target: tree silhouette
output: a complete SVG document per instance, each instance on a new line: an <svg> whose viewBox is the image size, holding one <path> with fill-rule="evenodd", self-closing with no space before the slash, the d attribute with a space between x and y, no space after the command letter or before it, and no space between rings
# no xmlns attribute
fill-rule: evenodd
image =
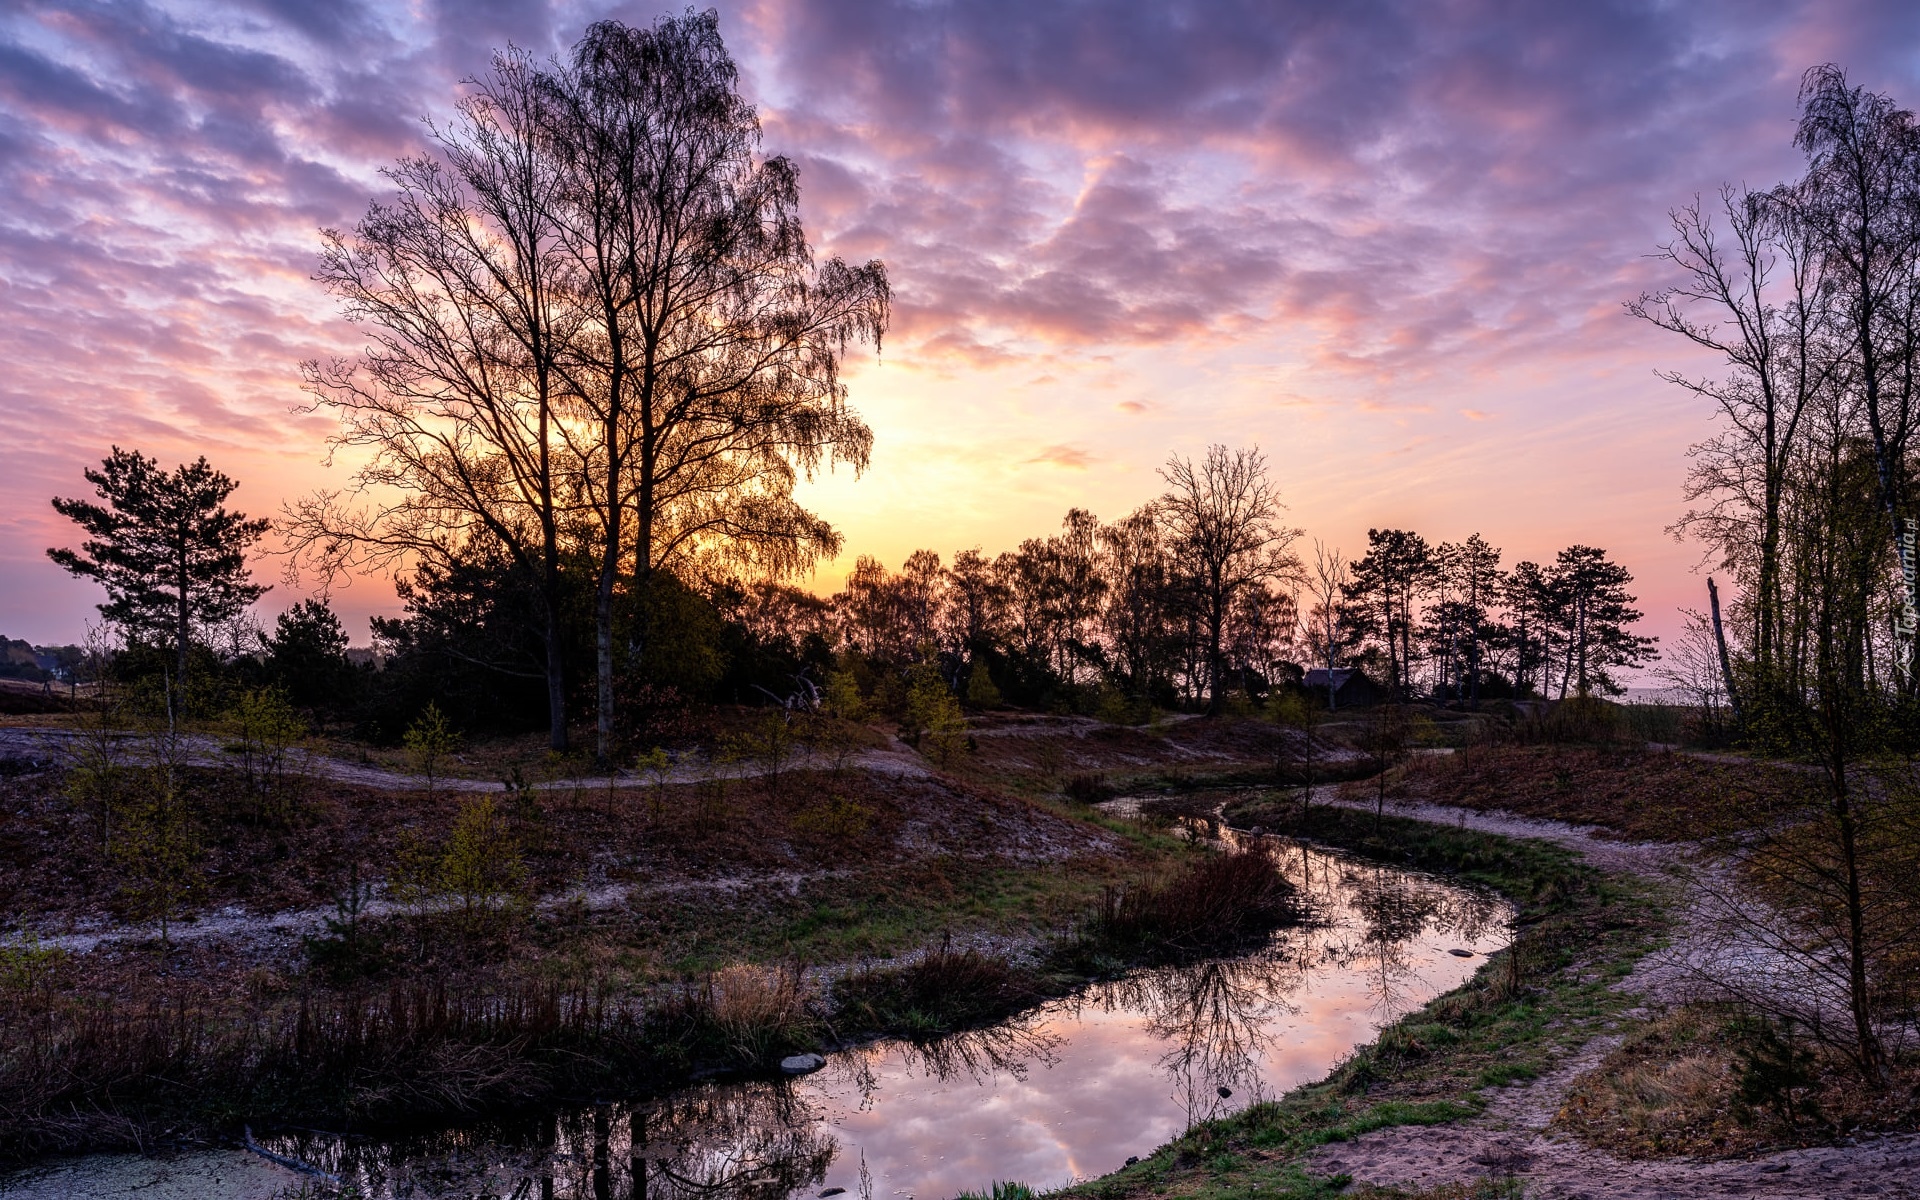
<svg viewBox="0 0 1920 1200"><path fill-rule="evenodd" d="M1210 713L1218 714L1224 706L1226 681L1223 640L1233 603L1248 590L1298 573L1298 562L1287 551L1300 532L1277 523L1283 506L1267 474L1265 458L1257 448L1230 452L1224 445L1212 445L1200 466L1174 455L1159 472L1169 487L1158 504L1158 515L1168 531L1180 575L1205 636Z"/></svg>
<svg viewBox="0 0 1920 1200"><path fill-rule="evenodd" d="M237 615L269 589L248 581L245 553L269 528L268 520L252 520L223 506L238 484L200 458L169 473L160 470L156 460L115 446L100 468L83 472L106 505L78 499L53 498L53 508L81 526L89 536L79 550L48 549L49 558L77 576L94 579L106 589L110 601L98 607L103 616L135 638L173 645L176 656L176 682L186 674L193 627L216 624Z"/></svg>

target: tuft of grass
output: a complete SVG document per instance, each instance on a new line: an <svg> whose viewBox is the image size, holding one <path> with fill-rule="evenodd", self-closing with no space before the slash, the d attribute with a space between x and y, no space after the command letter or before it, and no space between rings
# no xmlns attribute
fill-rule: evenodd
<svg viewBox="0 0 1920 1200"><path fill-rule="evenodd" d="M955 1200L1036 1200L1036 1193L1027 1185L1021 1183L994 1181L986 1192L962 1191Z"/></svg>
<svg viewBox="0 0 1920 1200"><path fill-rule="evenodd" d="M1004 958L969 949L955 950L945 943L903 966L865 967L840 979L833 990L840 1022L858 1031L895 1030L912 1037L934 1037L994 1021L1057 992L1033 971L1017 967Z"/></svg>
<svg viewBox="0 0 1920 1200"><path fill-rule="evenodd" d="M821 1025L809 1011L803 976L798 969L737 962L711 974L706 981L704 994L693 1008L721 1036L727 1056L740 1066L760 1065L793 1051L811 1048L817 1041Z"/></svg>
<svg viewBox="0 0 1920 1200"><path fill-rule="evenodd" d="M1120 947L1152 947L1160 953L1189 953L1223 949L1302 918L1302 909L1295 891L1270 856L1257 851L1238 851L1198 859L1173 872L1130 885L1107 887L1093 931L1101 942Z"/></svg>

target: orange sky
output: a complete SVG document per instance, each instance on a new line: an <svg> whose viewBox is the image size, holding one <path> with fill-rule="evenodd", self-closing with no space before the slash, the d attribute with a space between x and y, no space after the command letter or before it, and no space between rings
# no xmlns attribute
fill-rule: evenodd
<svg viewBox="0 0 1920 1200"><path fill-rule="evenodd" d="M822 252L887 260L898 305L883 357L857 353L848 379L877 440L871 471L808 484L805 499L846 533L848 554L815 580L829 590L862 552L896 566L912 548L999 550L1052 530L1073 504L1114 519L1157 493L1156 465L1216 441L1266 449L1297 526L1355 553L1370 526L1408 526L1437 541L1483 533L1513 561L1581 542L1607 547L1636 574L1649 632L1667 634L1704 593L1697 552L1662 533L1680 512L1686 448L1710 432L1709 415L1653 374L1714 367L1619 308L1662 277L1651 260L1669 208L1730 179L1764 187L1797 169L1790 141L1800 71L1828 57L1909 105L1919 99L1920 15L1897 3L1635 5L857 4L850 0L765 0L721 6L722 25L775 150L799 162L808 227ZM0 445L0 633L44 643L78 638L98 594L45 561L44 547L75 541L46 498L81 492L80 470L118 442L174 461L201 453L244 482L236 503L256 515L347 474L323 464L326 420L293 414L301 358L351 352L357 339L310 280L321 226L349 224L382 189L376 168L420 144L416 115L439 111L497 44L560 51L599 15L650 21L646 5L302 6L235 2L139 8L27 7L0 20ZM359 640L368 614L395 609L390 583L365 579L335 597ZM301 592L281 585L262 607L270 616Z"/></svg>

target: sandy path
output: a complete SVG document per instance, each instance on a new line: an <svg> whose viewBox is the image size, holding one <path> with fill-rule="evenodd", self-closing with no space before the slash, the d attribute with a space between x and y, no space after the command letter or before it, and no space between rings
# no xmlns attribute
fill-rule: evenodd
<svg viewBox="0 0 1920 1200"><path fill-rule="evenodd" d="M1743 1160L1672 1159L1649 1162L1624 1160L1546 1130L1574 1083L1620 1043L1617 1034L1594 1038L1555 1069L1528 1084L1494 1091L1488 1109L1477 1117L1443 1126L1389 1128L1317 1150L1304 1162L1308 1169L1387 1187L1420 1188L1508 1175L1524 1180L1527 1197L1543 1200L1687 1200L1698 1197L1820 1198L1872 1196L1920 1199L1920 1134L1860 1138L1858 1144L1785 1151ZM1575 850L1602 869L1659 876L1685 856L1686 847L1605 839L1580 826L1508 814L1410 802L1387 806L1396 815L1491 833L1541 839ZM1647 1006L1662 1007L1684 998L1694 977L1688 940L1681 936L1673 947L1648 956L1616 988L1642 997ZM1685 931L1695 897L1687 897L1675 928ZM1369 811L1371 805L1335 801L1329 793L1318 800Z"/></svg>
<svg viewBox="0 0 1920 1200"><path fill-rule="evenodd" d="M427 778L304 751L294 752L299 768L312 775L379 790L414 791L426 788ZM55 764L70 762L81 735L69 730L0 726L0 757ZM932 772L916 752L894 739L888 749L863 751L847 760L848 766L894 777L924 777ZM667 784L695 783L724 773L730 778L753 778L767 773L766 767L751 763L717 764L700 755L683 755L664 776ZM533 783L535 791L583 791L649 787L659 782L653 774L622 771L612 775L571 778ZM238 757L225 751L223 741L200 735L182 737L193 766L238 767ZM434 786L441 791L484 792L505 790L504 782L443 776L434 779ZM833 765L825 756L796 755L780 769L793 770ZM139 736L126 734L121 740L128 764L141 762L143 752Z"/></svg>

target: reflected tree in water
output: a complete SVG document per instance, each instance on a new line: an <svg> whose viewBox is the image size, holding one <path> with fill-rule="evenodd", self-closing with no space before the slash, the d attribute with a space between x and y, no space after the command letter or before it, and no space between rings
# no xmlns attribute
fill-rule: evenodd
<svg viewBox="0 0 1920 1200"><path fill-rule="evenodd" d="M363 1196L516 1200L778 1200L819 1185L835 1156L838 1145L806 1104L782 1083L704 1086L663 1100L635 1105L600 1105L553 1114L527 1122L499 1123L374 1144L317 1134L296 1134L274 1139L274 1149L327 1169Z"/></svg>

